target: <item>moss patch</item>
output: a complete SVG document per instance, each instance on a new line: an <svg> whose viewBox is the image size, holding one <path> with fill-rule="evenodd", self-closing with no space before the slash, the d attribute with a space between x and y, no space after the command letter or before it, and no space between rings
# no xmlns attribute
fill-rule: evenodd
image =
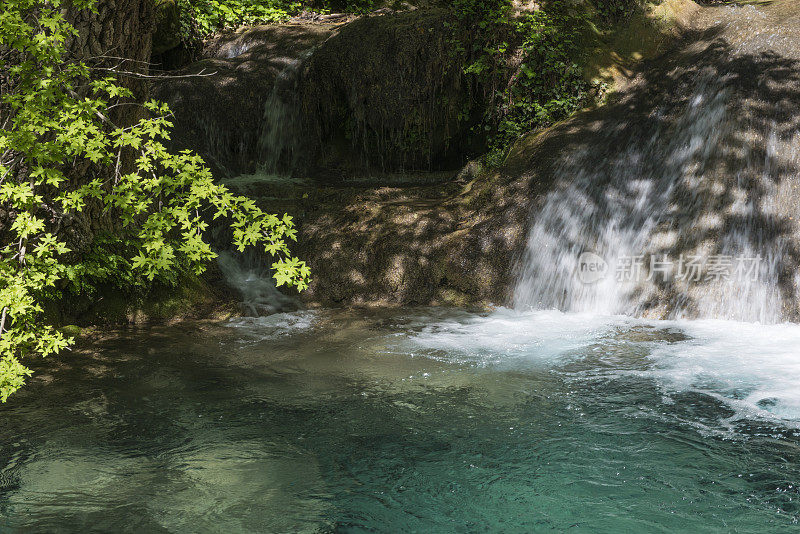
<svg viewBox="0 0 800 534"><path fill-rule="evenodd" d="M658 4L648 3L641 9L634 11L630 17L620 22L605 36L598 36L593 45L585 69L586 78L597 83L606 83L617 89L621 88L634 73L635 67L641 60L654 58L665 52L681 33L691 25L691 17L700 8L693 0L666 0Z"/></svg>

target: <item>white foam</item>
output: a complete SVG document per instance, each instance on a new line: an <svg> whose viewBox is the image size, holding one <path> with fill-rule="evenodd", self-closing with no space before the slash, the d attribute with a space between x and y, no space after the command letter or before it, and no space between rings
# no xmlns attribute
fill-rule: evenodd
<svg viewBox="0 0 800 534"><path fill-rule="evenodd" d="M219 254L217 263L227 284L236 289L241 297L240 308L245 315L254 316L266 316L283 311L296 310L299 306L295 299L282 293L276 288L269 269L263 260L255 255L251 249L250 254L235 256L229 252L223 252Z"/></svg>
<svg viewBox="0 0 800 534"><path fill-rule="evenodd" d="M726 321L648 321L619 316L604 316L543 311L519 313L508 310L500 310L488 316L469 316L430 324L406 339L409 351L456 362L472 362L481 366L506 367L559 366L569 361L588 356L602 359L616 350L614 346L627 329L642 327L685 334L686 340L677 335L670 340L644 337L625 341L629 345L633 344L645 350L644 369L632 373L654 380L666 393L695 391L710 395L727 403L736 413L735 418L769 418L787 422L800 422L800 324L764 325ZM620 370L621 375L633 372Z"/></svg>
<svg viewBox="0 0 800 534"><path fill-rule="evenodd" d="M436 351L445 351L454 358L463 361L473 361L483 364L499 364L520 359L550 362L566 354L586 346L600 338L613 327L636 321L622 316L602 316L590 314L569 314L553 310L520 312L507 309L501 309L487 316L476 315L441 321L427 326L409 339L411 343Z"/></svg>
<svg viewBox="0 0 800 534"><path fill-rule="evenodd" d="M722 399L743 416L770 416L785 420L800 421L800 324L765 325L720 321L681 321L673 323L692 338L686 341L674 344L662 344L654 346L651 356L656 365L651 373L667 389L679 391L698 391L707 393Z"/></svg>
<svg viewBox="0 0 800 534"><path fill-rule="evenodd" d="M227 322L226 326L239 329L259 339L273 339L278 337L290 335L309 330L315 325L316 313L312 311L299 311L290 313L278 313L267 316L253 317L241 317L232 319Z"/></svg>

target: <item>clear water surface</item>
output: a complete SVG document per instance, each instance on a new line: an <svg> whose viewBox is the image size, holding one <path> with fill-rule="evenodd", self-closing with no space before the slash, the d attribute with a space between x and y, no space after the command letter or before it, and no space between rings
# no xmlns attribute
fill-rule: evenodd
<svg viewBox="0 0 800 534"><path fill-rule="evenodd" d="M213 325L203 324L125 332L94 344L94 351L65 355L57 365L42 366L33 382L0 409L0 532L787 532L800 528L800 326L708 322L661 322L550 312L473 314L465 311L420 309L400 312L299 312Z"/></svg>

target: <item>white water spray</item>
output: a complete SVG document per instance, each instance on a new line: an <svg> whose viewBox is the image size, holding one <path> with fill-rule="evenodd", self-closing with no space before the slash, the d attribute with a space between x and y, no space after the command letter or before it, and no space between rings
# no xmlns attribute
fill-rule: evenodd
<svg viewBox="0 0 800 534"><path fill-rule="evenodd" d="M273 282L269 272L255 256L234 257L230 252L223 252L218 255L218 264L227 284L237 290L241 296L240 307L243 314L253 317L264 316L283 311L293 311L299 308L298 303L290 297L279 292Z"/></svg>
<svg viewBox="0 0 800 534"><path fill-rule="evenodd" d="M775 202L779 192L774 175L776 162L797 150L779 139L774 131L755 131L750 139L740 139L738 134L745 130L735 112L731 91L722 80L707 73L697 78L694 91L680 110L660 109L650 117L655 126L644 127L645 135L633 134L622 142L612 126L603 147L587 146L568 155L557 168L556 182L535 214L514 297L516 309L553 309L604 314L651 315L670 318L683 317L715 318L772 323L782 320L782 299L779 288L780 267L785 261L785 247L775 230ZM602 276L585 276L587 255L606 269ZM754 157L750 142L766 144L764 161ZM699 265L694 273L687 270L690 260Z"/></svg>

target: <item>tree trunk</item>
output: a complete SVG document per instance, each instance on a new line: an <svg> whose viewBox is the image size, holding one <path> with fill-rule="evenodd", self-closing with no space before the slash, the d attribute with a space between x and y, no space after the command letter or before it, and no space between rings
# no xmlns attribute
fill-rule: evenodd
<svg viewBox="0 0 800 534"><path fill-rule="evenodd" d="M96 14L89 10L67 9L66 19L78 30L79 34L67 41L67 49L75 57L98 69L114 68L123 73L130 73L144 75L148 74L152 47L152 38L155 22L154 0L98 0ZM138 100L142 101L148 97L148 87L143 79L132 76L121 75L119 79L121 84L133 90ZM115 122L121 126L128 126L139 118L140 109L135 106L123 106L115 115Z"/></svg>
<svg viewBox="0 0 800 534"><path fill-rule="evenodd" d="M66 20L78 30L78 35L69 39L66 44L68 52L73 58L84 62L93 69L93 75L100 77L111 75L110 68L115 70L119 84L132 90L138 103L143 103L149 96L148 85L142 75L148 75L152 46L152 36L155 21L153 0L98 0L96 13L86 9L68 8L65 13ZM113 232L119 229L120 221L114 214L104 211L100 202L92 202L80 213L65 217L61 222L61 235L66 238L73 255L79 258L100 232ZM96 165L84 160L76 163L68 174L75 184L83 183L95 176L107 178L115 169ZM130 126L144 116L144 108L136 105L125 105L109 110L108 119L119 127ZM123 172L129 172L135 159L130 153L123 163Z"/></svg>

